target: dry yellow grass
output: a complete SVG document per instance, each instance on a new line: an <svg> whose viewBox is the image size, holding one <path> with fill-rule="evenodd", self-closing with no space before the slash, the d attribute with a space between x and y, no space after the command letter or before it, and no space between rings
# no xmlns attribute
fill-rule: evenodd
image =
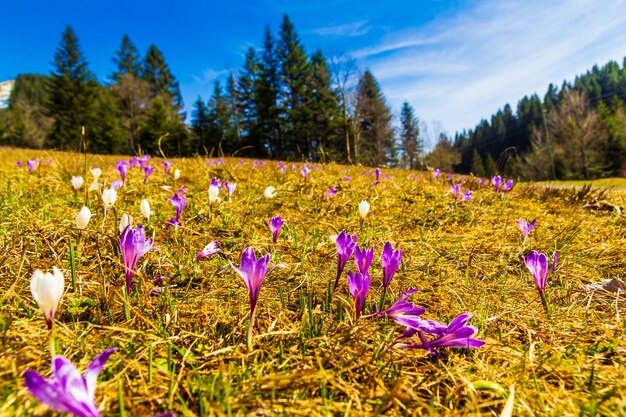
<svg viewBox="0 0 626 417"><path fill-rule="evenodd" d="M152 160L156 170L144 188L139 170L130 170L128 183L119 193L115 214L130 213L140 222L139 200L147 197L155 214L145 226L161 252L149 252L140 260L134 293L128 304L131 320L125 320L122 266L117 249L119 231L111 214L103 224L103 206L97 194L90 194L88 204L94 215L75 253L76 293L71 290L70 242L76 242L74 219L86 197L71 190L70 176L86 174L82 154L0 149L0 416L53 416L47 407L37 404L23 386L23 372L29 368L49 376L50 360L45 323L28 289L33 270L59 267L66 277L67 289L56 319L56 350L83 369L93 356L107 347L118 347L99 378L96 401L105 416L120 415L122 404L127 416L146 416L173 410L178 416L247 415L501 415L510 386L515 386L514 415L626 415L626 298L614 293L585 291L586 284L624 275L625 221L623 215L584 211L581 206L594 195L521 184L503 198L487 186L475 189L473 202L454 205L447 182L432 180L432 174L383 169L388 177L375 187L372 168L316 165L306 185L297 169L282 175L273 161L255 169L251 160L228 159L224 166L205 165L208 159L171 160L183 173L177 182L168 176L169 191L163 190L161 162ZM358 233L360 245L376 247L368 306L378 301L381 275L379 256L386 240L404 249L403 265L392 282L387 305L411 286L420 289L412 300L427 309L423 317L446 322L460 313L471 312L485 346L472 351L448 350L438 359L421 350L383 350L401 329L392 323L363 319L353 324L353 307L344 276L330 308L326 302L326 288L336 271L335 247L329 236L343 230ZM261 290L252 352L245 348L248 296L242 281L229 267L249 245L259 254L272 252L272 262L285 262L289 269L272 271ZM558 267L547 279L552 318L545 318L533 282L520 257L532 249L559 254ZM206 188L213 177L238 183L231 203L220 202L210 215ZM175 212L168 199L182 184L189 187L181 228L174 230L164 225ZM118 178L114 157L87 155L87 167L101 166L106 184ZM223 254L196 262L195 255L213 239L219 240ZM277 214L286 222L275 249L266 223ZM537 226L525 243L514 222L517 218L537 219ZM150 296L151 280L164 275L164 286L176 286L159 296ZM43 163L32 176L14 162L39 157ZM362 199L370 202L371 210L360 232L357 205ZM626 194L613 190L602 198L625 208ZM262 192L268 184L277 187L277 198L265 199ZM323 196L331 184L340 192L330 200ZM474 183L472 178L459 178L464 189Z"/></svg>

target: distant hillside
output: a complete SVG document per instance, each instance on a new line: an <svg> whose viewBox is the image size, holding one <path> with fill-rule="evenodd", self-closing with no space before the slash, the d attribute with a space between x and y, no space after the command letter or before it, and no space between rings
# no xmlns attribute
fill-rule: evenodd
<svg viewBox="0 0 626 417"><path fill-rule="evenodd" d="M557 178L568 179L583 179L613 176L623 176L626 168L626 113L624 109L626 98L626 57L621 65L612 61L600 68L596 66L586 73L577 77L573 82L564 82L560 89L551 83L542 99L536 95L522 97L514 111L508 103L488 120L483 120L473 129L456 134L453 147L460 155L460 163L454 167L457 172L486 176L497 172L533 179Z"/></svg>

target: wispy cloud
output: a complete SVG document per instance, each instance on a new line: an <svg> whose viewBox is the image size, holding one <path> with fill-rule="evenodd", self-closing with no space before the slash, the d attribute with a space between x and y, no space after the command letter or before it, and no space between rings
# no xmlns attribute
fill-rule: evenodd
<svg viewBox="0 0 626 417"><path fill-rule="evenodd" d="M347 24L343 24L334 26L330 26L317 28L312 30L312 33L319 35L326 36L345 36L349 37L360 36L367 34L370 30L370 26L366 26L368 20L363 20L356 22Z"/></svg>
<svg viewBox="0 0 626 417"><path fill-rule="evenodd" d="M506 2L487 0L468 10L461 11L458 15L436 20L421 28L388 33L378 44L351 52L362 65L370 67L379 80L392 107L397 111L404 100L409 101L424 120L441 120L444 127L451 132L472 127L482 118L487 118L508 102L514 106L522 96L536 92L543 94L550 82L559 84L565 79L570 79L597 64L601 65L612 59L621 61L626 54L626 0L617 0L600 5L594 0L583 0L548 2L537 0Z"/></svg>
<svg viewBox="0 0 626 417"><path fill-rule="evenodd" d="M228 73L228 70L224 69L220 70L216 70L212 68L208 68L203 71L202 76L193 75L193 78L196 84L205 85L212 82L222 76Z"/></svg>

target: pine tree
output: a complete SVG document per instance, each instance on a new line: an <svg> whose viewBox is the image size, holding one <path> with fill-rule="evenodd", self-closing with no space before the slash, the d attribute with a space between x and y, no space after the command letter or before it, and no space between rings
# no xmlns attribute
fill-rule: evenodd
<svg viewBox="0 0 626 417"><path fill-rule="evenodd" d="M264 140L259 127L259 120L257 108L257 96L259 73L259 63L254 48L250 48L246 54L245 64L239 75L237 85L237 103L242 139L242 145L250 147L249 152L245 152L255 157L262 157L267 156Z"/></svg>
<svg viewBox="0 0 626 417"><path fill-rule="evenodd" d="M310 124L309 131L312 137L312 156L314 160L320 160L327 154L333 159L343 159L345 148L340 135L341 114L337 96L331 87L331 76L325 59L320 49L311 56L310 62L311 74L308 86L309 93L306 105L310 113Z"/></svg>
<svg viewBox="0 0 626 417"><path fill-rule="evenodd" d="M55 69L51 73L49 87L49 100L47 104L48 115L54 118L54 124L49 137L50 145L62 149L70 148L79 149L81 137L81 127L85 126L89 131L94 118L94 103L97 92L97 85L92 74L87 70L87 63L79 47L78 39L70 26L67 26L62 35L61 45L57 48L54 58Z"/></svg>
<svg viewBox="0 0 626 417"><path fill-rule="evenodd" d="M120 50L116 51L115 55L112 60L116 66L116 70L112 76L113 80L119 82L121 77L125 74L130 74L135 77L139 77L142 71L141 59L138 51L127 34L123 34L122 43L120 47Z"/></svg>
<svg viewBox="0 0 626 417"><path fill-rule="evenodd" d="M160 95L164 98L168 98L170 102L180 110L183 106L183 103L178 82L170 70L161 51L155 45L151 45L146 54L143 66L142 78L148 82L153 98Z"/></svg>
<svg viewBox="0 0 626 417"><path fill-rule="evenodd" d="M284 145L285 156L290 159L303 158L308 160L311 156L312 142L311 134L308 130L311 116L305 104L309 100L307 88L310 78L310 67L308 63L306 54L292 23L286 14L281 25L277 50L280 63L280 77L282 85L281 91L281 117L285 128Z"/></svg>
<svg viewBox="0 0 626 417"><path fill-rule="evenodd" d="M194 109L192 113L191 125L192 139L191 148L198 152L204 148L210 147L211 121L210 118L209 109L201 97L199 97L194 104Z"/></svg>
<svg viewBox="0 0 626 417"><path fill-rule="evenodd" d="M276 42L272 36L270 28L266 26L265 30L262 55L259 65L259 76L256 83L256 95L255 104L257 116L257 126L259 136L263 138L267 146L270 157L277 159L284 158L283 128L281 122L279 105L280 99L279 93L281 88L279 70L280 63L277 53Z"/></svg>
<svg viewBox="0 0 626 417"><path fill-rule="evenodd" d="M423 150L423 146L420 137L419 126L419 122L412 107L405 101L402 106L400 118L401 126L400 136L402 149L402 155L405 167L412 170L420 167L420 160Z"/></svg>
<svg viewBox="0 0 626 417"><path fill-rule="evenodd" d="M357 89L356 118L360 132L360 143L355 143L355 160L359 162L375 166L386 166L395 163L395 149L393 129L391 125L391 113L385 102L384 97L377 81L370 71L366 70L360 78Z"/></svg>

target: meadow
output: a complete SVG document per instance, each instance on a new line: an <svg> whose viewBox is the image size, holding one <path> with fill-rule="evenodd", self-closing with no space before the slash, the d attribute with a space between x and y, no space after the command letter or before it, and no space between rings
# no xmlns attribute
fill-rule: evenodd
<svg viewBox="0 0 626 417"><path fill-rule="evenodd" d="M52 351L75 363L81 373L98 353L115 346L98 379L94 400L103 416L150 416L171 411L178 416L285 415L419 415L552 416L595 415L626 416L626 299L623 292L604 291L598 283L624 275L625 217L614 212L582 210L582 206L598 198L626 208L626 192L620 190L549 188L536 184L516 183L509 193L496 192L489 179L482 184L474 177L435 178L432 172L384 169L378 182L373 168L312 163L306 179L301 170L305 165L235 158L167 159L172 164L166 176L160 157L146 162L155 169L144 184L144 172L132 165L112 207L105 213L101 191L120 178L115 161L128 158L4 148L0 150L0 416L61 416L36 400L25 387L24 373L29 369L50 377ZM382 294L381 253L386 242L402 250L401 263L385 294L385 309L410 288L418 289L409 300L426 310L420 318L446 324L461 314L472 313L468 324L477 328L473 337L486 343L477 348L407 348L391 344L407 329L390 316L374 315ZM335 292L331 289L337 274L336 236L343 231L356 236L360 248L374 248L369 291L359 318L347 281L348 272L358 270L353 259L348 261ZM269 253L269 265L285 264L269 273L260 290L251 339L247 342L250 302L245 282L231 265L239 267L242 254L250 246L258 258ZM50 332L29 287L35 269L50 273L56 266L64 276L64 292ZM120 247L120 218L129 213L158 249L145 252L136 264L128 295ZM559 257L554 270L549 273L545 290L548 315L524 260L532 250ZM220 201L209 202L208 188L214 178L236 186L229 200L225 186L219 190ZM79 240L75 218L85 204L93 214ZM451 182L474 192L471 201L453 200ZM274 244L268 221L278 215L285 222ZM515 221L536 219L535 227L526 239ZM187 199L178 220L171 199L176 192ZM217 239L220 252L197 259L198 252ZM100 187L88 192L94 167L101 168ZM142 214L140 201L147 199L152 213L148 221ZM83 176L83 187L74 192L70 177ZM367 201L371 208L362 221L359 202ZM26 161L37 158L41 163L29 174ZM424 343L415 335L410 343Z"/></svg>

